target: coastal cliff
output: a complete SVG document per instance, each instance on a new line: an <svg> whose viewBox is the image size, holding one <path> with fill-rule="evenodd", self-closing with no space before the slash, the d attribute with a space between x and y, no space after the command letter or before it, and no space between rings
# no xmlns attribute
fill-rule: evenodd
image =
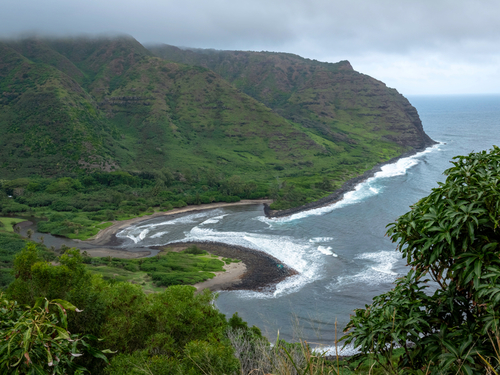
<svg viewBox="0 0 500 375"><path fill-rule="evenodd" d="M238 51L224 51L182 48L166 45L148 47L152 53L167 60L211 69L247 94L262 102L284 117L333 141L355 142L356 127L377 134L383 139L396 143L405 148L422 149L434 143L424 131L417 111L406 98L394 89L389 88L382 82L364 74L356 72L348 61L341 61L337 63L325 63L286 53Z"/></svg>
<svg viewBox="0 0 500 375"><path fill-rule="evenodd" d="M275 198L274 209L296 207L320 200L379 164L434 143L424 131L416 109L400 94L376 79L355 71L349 62L325 63L283 53L181 49L168 45L146 48L131 37L103 38L82 38L61 39L37 38L0 41L0 174L7 179L37 176L47 178L103 173L120 173L139 175L156 184L151 194L158 201L158 194L167 201L175 194L175 202L199 203L268 197Z"/></svg>

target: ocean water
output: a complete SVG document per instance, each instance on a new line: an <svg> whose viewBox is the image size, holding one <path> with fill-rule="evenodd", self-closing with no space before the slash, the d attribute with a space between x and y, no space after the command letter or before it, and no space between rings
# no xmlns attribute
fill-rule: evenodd
<svg viewBox="0 0 500 375"><path fill-rule="evenodd" d="M438 181L444 181L443 171L451 166L450 161L454 156L487 149L500 144L500 95L483 96L417 96L408 98L419 112L425 130L438 144L410 157L386 166L373 177L357 186L355 191L347 193L342 201L329 206L278 219L268 219L263 216L262 206L241 206L190 214L176 219L158 218L129 227L117 235L124 240L124 247L161 245L177 241L215 241L258 249L271 254L300 273L278 284L275 291L262 293L249 291L221 292L216 302L219 309L229 316L236 312L247 321L260 327L271 340L278 334L288 340L301 339L327 346L334 344L336 322L339 337L353 310L370 303L373 297L392 288L396 278L407 273L405 262L385 234L387 225L409 210L409 206L428 194Z"/></svg>

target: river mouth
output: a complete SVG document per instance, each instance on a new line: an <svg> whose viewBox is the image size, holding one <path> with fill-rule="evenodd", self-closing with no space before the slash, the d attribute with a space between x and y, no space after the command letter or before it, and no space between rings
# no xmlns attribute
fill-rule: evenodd
<svg viewBox="0 0 500 375"><path fill-rule="evenodd" d="M214 210L203 213L192 213L177 217L161 217L135 224L121 234L120 242L112 245L118 249L129 248L143 249L183 241L211 241L239 245L267 252L300 273L278 283L275 291L221 291L215 305L228 317L237 312L250 325L257 325L270 340L276 339L278 330L281 338L291 341L301 339L329 346L340 336L354 310L371 303L373 297L392 289L396 278L407 273L408 269L393 243L385 235L387 225L409 210L411 205L429 194L438 182L447 178L443 174L453 157L492 148L492 135L497 134L500 115L500 96L485 97L415 97L412 102L418 110L428 134L441 143L438 149L418 157L415 164L401 173L391 173L390 177L371 180L358 191L364 195L350 201L314 211L305 211L292 217L269 219L263 215L262 206L251 206ZM34 238L43 235L45 243L59 247L62 242L67 246L83 248L89 244L35 233Z"/></svg>
<svg viewBox="0 0 500 375"><path fill-rule="evenodd" d="M124 258L149 257L154 256L159 253L159 250L140 247L129 246L125 247L122 246L122 241L117 240L113 243L109 245L97 245L87 241L75 240L60 236L39 232L37 230L37 223L43 219L27 216L16 215L17 218L25 219L26 221L19 223L20 233L24 238L28 237L28 231L31 230L31 240L37 242L42 243L49 248L58 251L64 246L72 248L74 247L90 253L90 251L94 251L94 255L90 256L110 256ZM126 253L132 253L129 255Z"/></svg>

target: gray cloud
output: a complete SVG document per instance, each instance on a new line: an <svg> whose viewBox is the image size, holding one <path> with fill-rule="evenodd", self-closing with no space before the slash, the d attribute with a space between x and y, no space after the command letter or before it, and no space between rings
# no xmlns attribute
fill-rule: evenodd
<svg viewBox="0 0 500 375"><path fill-rule="evenodd" d="M500 20L500 2L493 0L418 0L352 0L348 1L330 0L187 0L183 1L137 0L76 0L72 1L50 0L43 2L36 0L4 0L0 17L0 35L4 37L27 31L33 31L59 35L87 33L120 32L130 34L143 43L162 43L203 48L285 51L324 61L350 60L357 69L372 75L379 74L400 85L409 93L425 91L425 81L431 91L435 91L433 82L443 74L432 72L457 71L455 76L446 75L448 80L444 86L464 93L471 85L458 85L460 69L449 67L461 65L468 73L490 74L499 88L500 76L493 66L499 62ZM483 83L477 92L499 91L491 84ZM417 84L408 74L412 72L420 78Z"/></svg>

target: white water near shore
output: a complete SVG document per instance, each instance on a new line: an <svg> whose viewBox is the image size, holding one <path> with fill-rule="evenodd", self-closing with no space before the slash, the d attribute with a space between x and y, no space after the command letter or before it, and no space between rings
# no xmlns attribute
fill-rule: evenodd
<svg viewBox="0 0 500 375"><path fill-rule="evenodd" d="M354 190L347 192L341 200L333 204L326 206L301 212L282 218L268 218L264 217L259 219L272 225L274 223L284 223L296 220L301 220L313 215L323 215L336 209L344 207L348 205L358 203L374 195L381 193L381 187L377 185L378 180L403 175L411 168L419 163L421 157L432 152L438 151L442 143L439 143L409 157L399 159L394 163L385 165L381 167L381 171L377 172L371 177L355 186Z"/></svg>
<svg viewBox="0 0 500 375"><path fill-rule="evenodd" d="M450 166L449 162L453 156L489 148L500 141L492 139L497 132L500 115L499 97L489 101L489 110L483 113L474 106L482 98L449 99L421 98L415 101L426 130L431 137L441 143L415 155L385 166L371 178L358 185L354 191L346 193L342 200L332 205L299 213L286 218L270 219L263 217L262 207L253 206L218 209L171 219L164 217L137 224L120 232L119 236L131 245L144 246L163 245L170 242L185 241L213 241L248 247L268 253L300 273L280 283L273 292L234 291L220 293L216 306L229 315L236 311L247 321L260 327L272 339L278 330L285 339L297 338L291 321L295 315L302 328L301 338L330 345L334 336L334 323L337 318L340 333L353 310L371 302L372 297L392 288L394 280L407 272L405 262L385 234L387 224L393 222L421 197L428 195L432 188L445 178L441 173ZM470 119L474 119L474 126L470 127ZM317 336L318 327L322 334Z"/></svg>
<svg viewBox="0 0 500 375"><path fill-rule="evenodd" d="M240 292L233 292L243 298L277 298L284 295L295 293L310 283L326 278L328 274L323 269L322 257L338 258L339 256L333 249L332 244L336 240L332 237L317 237L305 239L275 234L276 230L295 222L307 220L311 216L322 216L336 210L362 201L383 191L383 186L378 184L379 180L405 175L408 170L418 164L421 157L438 150L440 145L436 145L409 157L400 159L394 163L385 165L372 177L357 185L354 190L346 193L343 199L329 206L302 212L285 218L269 219L262 215L252 218L265 224L271 232L270 234L235 231L222 231L214 229L229 215L221 209L193 214L170 220L163 218L161 223L148 222L129 227L118 233L117 237L130 239L137 245L143 243L148 246L162 246L172 241L171 231L161 231L167 227L185 227L182 238L175 239L179 241L201 241L218 242L252 248L271 255L290 267L298 271L299 275L287 279L281 282L272 293ZM375 282L379 280L386 282L393 282L395 273L390 272L394 260L387 253L394 254L394 251L381 253L376 268L370 267L354 276L342 276L335 282L326 287L330 289L347 282L345 278L349 278L355 282ZM354 258L369 260L372 253L368 253L362 257ZM153 242L143 240L162 240Z"/></svg>

